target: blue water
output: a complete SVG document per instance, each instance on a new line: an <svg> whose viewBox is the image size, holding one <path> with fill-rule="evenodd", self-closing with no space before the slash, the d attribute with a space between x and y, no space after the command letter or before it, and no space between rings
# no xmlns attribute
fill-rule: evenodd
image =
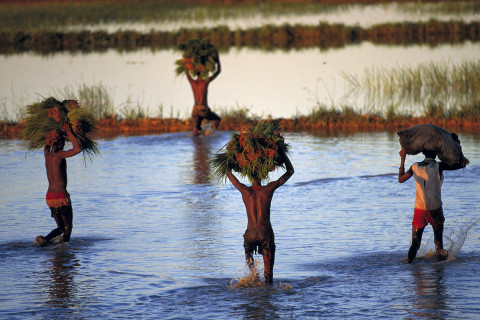
<svg viewBox="0 0 480 320"><path fill-rule="evenodd" d="M247 276L242 247L246 221L245 211L239 192L229 184L223 184L211 179L207 159L228 141L230 132L216 132L213 136L193 137L189 132L98 140L102 156L84 159L81 155L68 159L69 190L73 201L74 225L71 243L39 248L31 244L37 235L47 233L56 226L44 201L47 184L42 152L26 154L26 143L19 140L0 140L0 280L0 319L226 319L314 319L326 317L330 319L478 319L480 312L480 226L480 135L460 134L463 150L472 163L466 169L445 173L443 196L445 218L445 246L452 251L449 260L437 263L427 256L433 245L432 230L427 226L418 260L409 266L401 263L409 247L415 190L413 179L398 185L399 147L396 134L387 132L328 135L286 133L285 137L292 147L291 158L296 174L275 193L272 205L272 219L277 248L273 287L237 286ZM407 165L420 160L421 156L407 156ZM282 172L275 172L272 178L278 178Z"/></svg>

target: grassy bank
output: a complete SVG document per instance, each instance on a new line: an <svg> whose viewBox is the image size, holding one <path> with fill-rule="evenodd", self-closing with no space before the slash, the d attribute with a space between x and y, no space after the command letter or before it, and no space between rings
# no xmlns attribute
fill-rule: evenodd
<svg viewBox="0 0 480 320"><path fill-rule="evenodd" d="M397 130L421 123L432 123L452 131L476 133L480 132L480 104L462 108L462 112L451 114L440 112L435 108L426 108L426 112L420 116L414 117L410 115L390 113L386 116L371 114L364 114L357 112L351 108L345 107L339 110L322 105L318 105L309 114L296 116L291 118L267 119L262 119L256 116L250 116L247 109L241 108L222 113L222 121L218 130L236 131L246 126L252 126L262 120L271 120L278 121L283 131L290 132L310 132L314 133L325 132L347 132ZM152 118L120 119L115 116L105 116L97 120L97 127L92 135L99 138L114 137L120 135L140 135L173 132L184 132L191 131L192 127L189 119L169 118ZM0 121L0 139L19 139L24 126L24 121L16 122Z"/></svg>
<svg viewBox="0 0 480 320"><path fill-rule="evenodd" d="M244 48L272 49L276 48L285 49L296 49L316 47L321 49L336 48L367 41L378 44L401 45L425 44L431 46L447 43L461 43L467 41L480 41L480 22L467 23L460 21L439 22L435 20L423 23L401 23L377 25L370 28L321 23L315 26L289 25L275 26L269 25L257 28L241 29L232 30L225 26L212 28L196 29L183 29L171 32L153 31L146 33L131 31L119 31L112 33L101 31L80 31L76 32L40 31L28 32L24 31L0 32L0 54L11 54L31 51L40 54L46 54L58 52L101 52L110 49L115 49L119 51L131 51L147 48L154 50L170 49L175 48L180 43L193 38L207 38L221 50L228 50L233 47Z"/></svg>
<svg viewBox="0 0 480 320"><path fill-rule="evenodd" d="M381 110L380 106L392 106L396 110L404 110L416 106L425 106L423 112L431 114L433 109L437 113L451 116L464 113L465 106L480 105L480 59L457 62L452 61L423 63L416 66L398 66L393 68L375 67L365 70L364 74L360 76L344 73L344 78L348 84L350 95L356 98L360 97L375 110ZM480 107L476 112L480 114Z"/></svg>
<svg viewBox="0 0 480 320"><path fill-rule="evenodd" d="M480 12L480 4L476 1L450 1L376 0L222 0L191 0L173 1L163 0L149 1L75 0L64 1L34 0L14 0L10 1L0 0L0 31L55 31L70 27L80 28L100 24L121 24L135 22L145 23L158 22L164 23L173 22L187 22L218 21L226 17L236 19L253 16L274 17L293 13L297 15L330 13L334 14L349 10L353 6L363 6L381 3L395 2L399 11L427 12L435 14L441 14L453 12L472 14Z"/></svg>

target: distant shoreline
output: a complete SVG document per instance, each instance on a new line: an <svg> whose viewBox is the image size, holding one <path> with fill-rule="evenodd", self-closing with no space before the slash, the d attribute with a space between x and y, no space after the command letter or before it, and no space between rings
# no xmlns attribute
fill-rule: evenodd
<svg viewBox="0 0 480 320"><path fill-rule="evenodd" d="M380 131L397 131L417 124L426 123L434 124L454 132L467 133L480 133L480 122L473 119L460 119L456 118L446 119L436 119L425 117L399 117L395 119L386 119L376 116L360 115L351 119L338 119L332 118L327 121L315 122L303 116L296 118L258 119L223 119L219 127L218 131L237 131L244 127L250 127L263 120L268 121L277 121L284 132L302 132L326 134L333 133L346 133ZM148 118L129 120L118 120L114 118L104 118L97 121L96 130L92 132L92 138L113 138L119 136L131 136L192 131L191 119L159 118ZM24 121L16 123L8 122L0 122L0 139L21 139L21 133L24 127Z"/></svg>

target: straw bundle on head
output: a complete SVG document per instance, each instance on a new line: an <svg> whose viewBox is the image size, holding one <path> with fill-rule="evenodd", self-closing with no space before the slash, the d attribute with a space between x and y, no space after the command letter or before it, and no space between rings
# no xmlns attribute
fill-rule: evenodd
<svg viewBox="0 0 480 320"><path fill-rule="evenodd" d="M209 74L215 72L216 68L216 64L218 61L218 51L214 45L212 45L208 39L203 40L193 39L183 43L182 43L177 47L182 53L183 58L176 60L176 74L181 75L189 71L191 76L196 76L198 72L201 78L208 78Z"/></svg>
<svg viewBox="0 0 480 320"><path fill-rule="evenodd" d="M94 130L95 126L95 120L92 114L85 109L80 107L76 100L65 100L61 102L52 97L37 103L27 106L27 113L26 126L22 133L24 139L29 140L28 147L28 151L34 151L42 148L46 145L52 145L60 139L68 139L68 137L62 129L62 123L69 122L83 152L89 155L99 153L97 143L87 137L88 133Z"/></svg>
<svg viewBox="0 0 480 320"><path fill-rule="evenodd" d="M209 160L214 170L214 176L220 180L225 181L227 173L231 171L237 172L243 177L247 177L252 184L255 181L262 181L269 178L269 173L280 167L284 168L284 159L279 152L280 147L288 154L290 146L284 142L284 138L278 133L279 128L277 124L273 122L260 122L253 130L245 129L237 133L233 133L231 139L222 150L224 152L218 152Z"/></svg>

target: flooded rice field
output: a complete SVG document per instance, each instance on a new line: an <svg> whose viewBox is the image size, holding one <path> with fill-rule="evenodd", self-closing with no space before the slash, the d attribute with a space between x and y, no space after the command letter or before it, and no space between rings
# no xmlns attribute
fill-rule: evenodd
<svg viewBox="0 0 480 320"><path fill-rule="evenodd" d="M429 259L428 251L434 247L431 226L426 227L419 259L409 266L401 263L409 247L415 190L414 181L398 184L396 175L400 160L397 134L387 132L328 135L324 136L287 132L285 136L292 148L291 159L295 169L295 175L275 193L272 205L272 220L277 247L273 287L258 287L245 279L247 272L243 255L243 233L246 227L246 214L239 192L230 185L212 181L208 158L228 141L231 133L218 131L210 136L192 137L190 132L98 140L102 156L84 160L81 155L68 159L69 190L73 201L74 225L71 243L38 248L32 244L35 236L49 232L55 226L44 200L47 184L42 152L25 154L26 142L18 140L0 140L0 178L4 185L0 190L0 276L2 280L0 319L122 319L130 318L153 319L298 319L328 317L332 319L358 318L379 319L475 319L480 312L478 284L480 280L480 230L478 222L480 207L480 139L479 135L459 134L465 154L472 162L466 169L444 173L443 204L446 218L444 243L450 254L448 261L438 262ZM421 160L421 156L407 156L406 165ZM283 172L275 172L271 178L276 179Z"/></svg>
<svg viewBox="0 0 480 320"><path fill-rule="evenodd" d="M248 108L251 114L267 117L291 117L299 114L306 115L319 103L335 107L347 105L364 112L385 111L391 104L372 105L361 96L353 95L344 74L362 78L367 70L394 69L400 66L414 67L423 64L435 63L442 65L459 64L465 61L477 61L480 43L469 43L454 45L445 44L432 48L425 46L400 47L394 46L376 46L367 42L360 45L323 51L314 48L295 51L266 51L247 49L233 49L221 55L222 72L209 87L209 105L216 112L243 107ZM72 55L65 53L45 57L28 53L9 56L0 56L0 67L7 76L0 78L0 96L5 105L4 116L11 119L17 117L24 106L48 96L78 99L81 88L103 88L117 113L140 109L148 116L155 116L188 118L193 104L193 96L186 77L176 77L174 61L181 56L174 50L151 51L145 50L123 53L112 50L108 52ZM402 111L413 113L423 109L423 105L407 104Z"/></svg>

